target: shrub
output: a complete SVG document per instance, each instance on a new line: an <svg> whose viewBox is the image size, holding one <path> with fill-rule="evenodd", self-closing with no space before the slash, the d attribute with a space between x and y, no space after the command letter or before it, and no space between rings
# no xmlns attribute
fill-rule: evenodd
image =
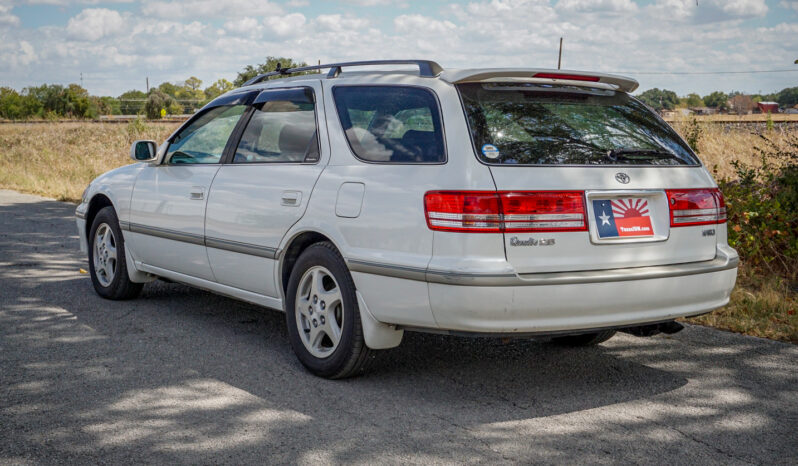
<svg viewBox="0 0 798 466"><path fill-rule="evenodd" d="M755 149L761 157L761 165L754 166L736 160L731 162L736 172L736 180L727 178L719 180L719 185L726 198L729 223L729 243L739 251L742 260L752 271L779 275L789 281L795 281L798 276L798 136L791 133L781 145L774 143L770 135L760 135L760 144Z"/></svg>
<svg viewBox="0 0 798 466"><path fill-rule="evenodd" d="M698 147L699 142L703 133L702 127L700 125L697 119L693 115L690 119L685 129L685 139L689 146L697 153L699 152Z"/></svg>
<svg viewBox="0 0 798 466"><path fill-rule="evenodd" d="M161 111L164 110L168 112L180 107L178 105L174 98L157 89L152 89L147 99L144 108L147 118L152 120L161 119Z"/></svg>

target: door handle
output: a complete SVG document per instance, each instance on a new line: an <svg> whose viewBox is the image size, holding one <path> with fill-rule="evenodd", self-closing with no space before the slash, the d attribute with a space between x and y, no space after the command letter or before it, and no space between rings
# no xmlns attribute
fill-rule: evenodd
<svg viewBox="0 0 798 466"><path fill-rule="evenodd" d="M284 191L281 196L281 205L286 206L299 206L301 202L301 191Z"/></svg>
<svg viewBox="0 0 798 466"><path fill-rule="evenodd" d="M205 188L200 186L193 186L191 189L190 194L189 196L191 200L204 200Z"/></svg>

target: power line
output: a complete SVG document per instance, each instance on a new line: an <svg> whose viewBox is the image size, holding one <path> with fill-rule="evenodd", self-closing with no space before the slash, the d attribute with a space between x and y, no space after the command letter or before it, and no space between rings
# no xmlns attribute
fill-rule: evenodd
<svg viewBox="0 0 798 466"><path fill-rule="evenodd" d="M677 71L671 72L637 71L622 71L612 72L619 74L642 75L713 75L736 74L749 74L772 73L779 73L798 72L798 69L779 69L777 70L761 70L739 71L715 71L681 72Z"/></svg>

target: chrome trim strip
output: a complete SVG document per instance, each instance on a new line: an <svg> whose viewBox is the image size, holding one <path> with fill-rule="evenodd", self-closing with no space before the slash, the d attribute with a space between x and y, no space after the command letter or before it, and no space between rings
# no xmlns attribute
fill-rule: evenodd
<svg viewBox="0 0 798 466"><path fill-rule="evenodd" d="M193 244L250 255L272 259L276 259L279 254L279 249L218 238L209 237L162 228L149 226L128 222L120 221L120 229L128 231Z"/></svg>
<svg viewBox="0 0 798 466"><path fill-rule="evenodd" d="M359 272L405 279L421 281L426 281L426 269L422 268L381 263L352 259L347 259L350 271Z"/></svg>
<svg viewBox="0 0 798 466"><path fill-rule="evenodd" d="M277 259L277 249L275 248L268 247L217 238L205 237L205 244L207 247L235 252L255 256L273 259Z"/></svg>
<svg viewBox="0 0 798 466"><path fill-rule="evenodd" d="M434 283L464 286L528 286L561 285L616 282L677 277L716 272L733 269L738 266L739 259L737 255L718 248L715 259L706 261L667 265L584 271L523 274L500 273L496 274L435 270L426 270L419 268L380 263L351 259L346 260L351 271Z"/></svg>
<svg viewBox="0 0 798 466"><path fill-rule="evenodd" d="M203 235L181 232L162 228L149 226L133 223L129 223L128 226L129 231L136 233L144 234L187 243L201 245L205 244Z"/></svg>
<svg viewBox="0 0 798 466"><path fill-rule="evenodd" d="M86 218L86 214L87 213L76 210L75 213L75 217L79 219L84 219Z"/></svg>

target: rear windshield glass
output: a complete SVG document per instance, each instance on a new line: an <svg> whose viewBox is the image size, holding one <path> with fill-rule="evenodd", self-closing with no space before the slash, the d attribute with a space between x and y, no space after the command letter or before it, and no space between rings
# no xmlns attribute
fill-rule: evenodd
<svg viewBox="0 0 798 466"><path fill-rule="evenodd" d="M428 89L394 86L336 86L333 91L334 98L342 125L351 148L358 158L372 162L399 163L445 163L445 153L441 122L436 98Z"/></svg>
<svg viewBox="0 0 798 466"><path fill-rule="evenodd" d="M483 162L495 164L550 165L698 165L697 159L670 126L662 121L642 103L625 93L572 86L559 86L524 83L470 83L459 85L477 155Z"/></svg>

